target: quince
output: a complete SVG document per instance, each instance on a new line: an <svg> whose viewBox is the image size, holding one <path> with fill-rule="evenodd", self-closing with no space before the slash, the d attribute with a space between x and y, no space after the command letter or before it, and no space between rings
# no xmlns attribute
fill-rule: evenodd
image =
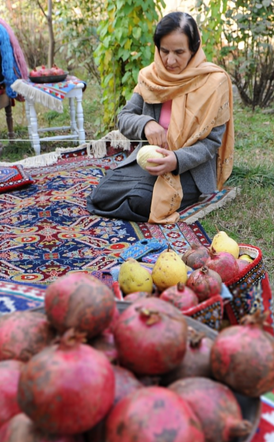
<svg viewBox="0 0 274 442"><path fill-rule="evenodd" d="M251 258L248 254L244 254L238 257L240 258L238 259L243 260L249 262L253 262L253 258Z"/></svg>
<svg viewBox="0 0 274 442"><path fill-rule="evenodd" d="M187 274L187 268L185 264L182 260L179 254L172 250L169 249L162 252L157 259L152 270L152 275L153 281L157 288L161 292L167 288L175 285L179 283L186 283L188 277Z"/></svg>
<svg viewBox="0 0 274 442"><path fill-rule="evenodd" d="M219 231L213 238L210 248L210 250L213 250L218 253L219 252L227 252L231 254L237 259L239 256L239 251L240 249L238 243L225 232L223 231Z"/></svg>
<svg viewBox="0 0 274 442"><path fill-rule="evenodd" d="M152 293L153 289L153 282L152 278L151 273L133 258L128 258L121 266L119 271L118 280L120 287L122 291L125 295L136 292L143 292Z"/></svg>
<svg viewBox="0 0 274 442"><path fill-rule="evenodd" d="M145 146L141 147L137 154L136 160L138 164L142 169L146 169L146 167L151 167L158 166L158 164L156 163L146 161L149 159L158 158L163 158L163 155L156 150L160 148L156 145L143 145Z"/></svg>

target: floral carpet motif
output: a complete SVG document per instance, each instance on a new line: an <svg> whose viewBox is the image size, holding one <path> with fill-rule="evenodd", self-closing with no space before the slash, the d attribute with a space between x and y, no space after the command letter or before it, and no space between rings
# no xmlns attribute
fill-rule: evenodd
<svg viewBox="0 0 274 442"><path fill-rule="evenodd" d="M125 153L118 153L99 160L84 156L65 156L54 165L30 169L27 170L34 182L27 187L0 195L1 212L0 217L0 280L46 285L68 272L83 271L97 274L115 265L120 253L139 239L148 238L165 239L175 251L183 253L192 242L208 244L208 238L198 222L188 225L183 221L173 224L161 226L123 221L119 219L109 219L91 215L86 209L86 197L104 174L105 170L112 168L124 159Z"/></svg>

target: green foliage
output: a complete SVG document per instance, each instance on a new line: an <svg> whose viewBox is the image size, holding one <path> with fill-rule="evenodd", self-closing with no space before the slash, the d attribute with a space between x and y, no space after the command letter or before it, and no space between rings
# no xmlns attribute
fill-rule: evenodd
<svg viewBox="0 0 274 442"><path fill-rule="evenodd" d="M99 21L99 17L102 11L103 0L72 0L68 3L67 0L60 0L54 4L54 27L60 31L58 35L57 50L66 62L69 70L77 68L84 68L87 72L90 78L96 78L99 82L99 73L95 64L93 54L95 49L98 44L97 28Z"/></svg>
<svg viewBox="0 0 274 442"><path fill-rule="evenodd" d="M154 51L153 35L155 26L161 13L160 7L165 5L163 0L118 0L108 0L104 2L105 8L105 14L98 27L99 44L94 54L101 78L101 84L103 92L102 101L104 109L103 130L108 131L115 128L117 114L126 101L131 95L136 84L139 70L153 61Z"/></svg>
<svg viewBox="0 0 274 442"><path fill-rule="evenodd" d="M220 46L224 21L224 15L227 9L228 0L218 0L212 1L208 3L203 0L196 0L196 6L198 13L196 19L201 31L204 48L208 61L215 61L217 58L220 50Z"/></svg>
<svg viewBox="0 0 274 442"><path fill-rule="evenodd" d="M243 104L254 108L258 106L262 108L268 106L272 102L274 95L274 49L273 45L274 27L274 0L264 0L260 1L254 0L219 0L207 2L203 0L196 0L199 14L197 19L201 26L204 46L209 60L213 60L222 65L230 74L234 83L237 87Z"/></svg>

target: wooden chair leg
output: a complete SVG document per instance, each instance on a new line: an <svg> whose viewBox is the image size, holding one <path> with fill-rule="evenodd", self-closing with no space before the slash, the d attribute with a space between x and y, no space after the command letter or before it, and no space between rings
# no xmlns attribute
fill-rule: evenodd
<svg viewBox="0 0 274 442"><path fill-rule="evenodd" d="M12 107L10 103L9 105L5 107L6 119L8 130L8 136L10 140L14 139L15 137L15 135L13 127Z"/></svg>

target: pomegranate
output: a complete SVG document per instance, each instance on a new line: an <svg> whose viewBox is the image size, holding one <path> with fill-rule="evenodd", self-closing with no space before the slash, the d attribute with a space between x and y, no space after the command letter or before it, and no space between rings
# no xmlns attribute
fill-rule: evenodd
<svg viewBox="0 0 274 442"><path fill-rule="evenodd" d="M112 290L104 283L97 278L80 272L71 273L59 278L48 286L45 293L45 311L49 321L60 333L64 333L68 329L73 328L86 333L88 338L98 335L109 326L113 318L115 306L115 300Z"/></svg>
<svg viewBox="0 0 274 442"><path fill-rule="evenodd" d="M185 353L187 341L187 324L186 320L178 309L169 303L158 298L150 297L152 298L141 298L127 308L120 316L117 322L114 332L114 337L118 352L119 362L121 365L137 374L143 374L147 375L160 374L171 370L178 364Z"/></svg>
<svg viewBox="0 0 274 442"><path fill-rule="evenodd" d="M30 73L29 76L32 77L39 77L40 75L40 74L35 67Z"/></svg>
<svg viewBox="0 0 274 442"><path fill-rule="evenodd" d="M101 334L95 337L91 340L89 342L90 345L97 350L103 352L110 362L117 362L118 356L117 348L116 347L113 333L103 331Z"/></svg>
<svg viewBox="0 0 274 442"><path fill-rule="evenodd" d="M206 266L216 272L221 276L223 283L226 283L231 280L238 276L239 268L237 260L231 253L227 252L217 252L213 249L210 253L210 256L206 262Z"/></svg>
<svg viewBox="0 0 274 442"><path fill-rule="evenodd" d="M229 386L234 390L244 395L251 397L258 397L270 391L274 388L274 337L268 332L263 330L263 326L267 315L257 310L256 314L244 316L240 321L240 324L223 329L216 338L212 347L211 354L211 365L214 378L223 383Z"/></svg>
<svg viewBox="0 0 274 442"><path fill-rule="evenodd" d="M239 274L243 272L243 270L247 270L246 269L250 264L250 262L246 261L243 259L237 259L237 261L239 269Z"/></svg>
<svg viewBox="0 0 274 442"><path fill-rule="evenodd" d="M204 442L204 437L199 421L189 406L177 394L162 387L154 386L152 387L144 387L132 393L117 403L110 413L106 421L106 440L109 442L127 442L131 441L154 442L163 441L182 442Z"/></svg>
<svg viewBox="0 0 274 442"><path fill-rule="evenodd" d="M182 312L184 312L190 308L194 307L198 305L199 301L198 297L192 289L188 287L183 283L179 282L177 285L169 287L161 293L160 298L161 299L171 303L176 307Z"/></svg>
<svg viewBox="0 0 274 442"><path fill-rule="evenodd" d="M211 297L221 294L222 288L222 281L221 277L218 273L213 270L208 268L207 266L203 266L202 268L194 270L189 276L186 282L186 286L192 289L198 297L200 303Z"/></svg>
<svg viewBox="0 0 274 442"><path fill-rule="evenodd" d="M132 392L140 388L143 388L143 384L138 380L132 372L124 368L119 366L113 365L113 369L115 378L115 394L113 406L126 396Z"/></svg>
<svg viewBox="0 0 274 442"><path fill-rule="evenodd" d="M169 386L170 390L176 393L191 407L201 424L205 437L205 442L228 442L233 438L246 436L251 432L252 426L250 422L243 419L241 409L236 398L231 390L226 386L218 382L208 378L198 377L178 380Z"/></svg>
<svg viewBox="0 0 274 442"><path fill-rule="evenodd" d="M134 292L129 294L124 297L124 300L128 302L134 302L140 298L143 298L152 296L152 294L147 292L141 291L137 292Z"/></svg>
<svg viewBox="0 0 274 442"><path fill-rule="evenodd" d="M161 381L162 385L168 385L173 382L179 379L189 377L211 377L212 375L211 371L210 356L211 349L213 344L213 340L201 333L190 327L188 329L188 343L187 347L186 352L181 362L175 369L168 373L162 376L162 380Z"/></svg>
<svg viewBox="0 0 274 442"><path fill-rule="evenodd" d="M115 396L113 406L126 396L135 391L139 388L144 388L140 381L139 382L132 372L124 368L119 366L113 365L113 369L115 378ZM105 416L101 421L89 430L86 434L87 442L105 442L105 424L107 416Z"/></svg>
<svg viewBox="0 0 274 442"><path fill-rule="evenodd" d="M55 64L53 64L53 65L50 69L51 76L52 75L63 75L65 73L63 69L59 67Z"/></svg>
<svg viewBox="0 0 274 442"><path fill-rule="evenodd" d="M56 333L43 313L27 311L16 311L0 317L0 360L13 359L19 360L26 362L35 354L51 343L52 339L55 337Z"/></svg>
<svg viewBox="0 0 274 442"><path fill-rule="evenodd" d="M119 310L117 306L117 303L115 302L113 313L111 321L108 326L108 327L104 329L103 333L113 333L114 327L115 329L116 322L120 314Z"/></svg>
<svg viewBox="0 0 274 442"><path fill-rule="evenodd" d="M107 358L100 352L81 342L84 336L69 329L60 339L60 343L48 347L33 357L24 367L19 380L18 391L18 402L22 411L33 420L37 427L52 434L73 434L82 433L98 423L108 412L114 400L115 379L112 367Z"/></svg>
<svg viewBox="0 0 274 442"><path fill-rule="evenodd" d="M185 263L186 265L195 270L204 266L206 261L209 257L209 250L207 247L193 243L191 244L190 245L190 249L189 249L183 254L182 259Z"/></svg>
<svg viewBox="0 0 274 442"><path fill-rule="evenodd" d="M24 413L20 413L15 416L4 424L0 429L0 441L3 442L84 442L84 439L82 435L50 435L36 428L33 422Z"/></svg>
<svg viewBox="0 0 274 442"><path fill-rule="evenodd" d="M6 360L0 362L0 427L7 421L15 415L21 412L17 400L17 395L18 383L22 367L24 366L24 363L16 360Z"/></svg>

